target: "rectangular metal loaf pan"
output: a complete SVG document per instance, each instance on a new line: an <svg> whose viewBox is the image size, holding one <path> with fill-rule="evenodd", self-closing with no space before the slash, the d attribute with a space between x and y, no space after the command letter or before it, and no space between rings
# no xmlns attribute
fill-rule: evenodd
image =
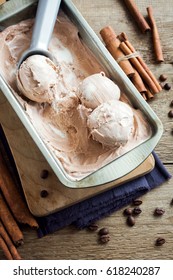
<svg viewBox="0 0 173 280"><path fill-rule="evenodd" d="M108 72L110 77L118 84L122 91L124 91L132 103L135 108L139 108L147 118L153 130L152 137L132 150L121 156L92 174L81 180L74 180L65 173L62 167L40 137L28 118L25 112L2 77L0 75L0 87L2 91L26 128L37 145L47 160L55 173L59 179L65 186L73 188L81 188L102 185L115 180L129 173L143 162L151 153L157 144L163 132L162 124L157 116L146 102L140 95L134 86L109 53L100 40L88 24L74 5L70 0L65 0L61 2L61 7L64 11L75 24L76 25L83 40L103 66ZM8 26L16 23L31 16L36 6L37 1L31 0L26 1L16 0L18 1L11 0L4 5L0 11L0 26Z"/></svg>

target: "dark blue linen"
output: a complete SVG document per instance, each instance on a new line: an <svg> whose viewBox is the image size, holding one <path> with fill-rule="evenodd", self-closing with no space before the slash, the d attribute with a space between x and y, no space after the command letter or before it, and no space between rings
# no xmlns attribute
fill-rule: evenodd
<svg viewBox="0 0 173 280"><path fill-rule="evenodd" d="M52 233L64 227L72 224L81 229L87 227L89 224L98 220L131 203L133 200L143 195L154 188L160 185L166 181L171 178L171 176L162 163L156 154L153 151L153 155L155 159L155 166L153 170L147 174L131 181L123 184L118 187L113 188L86 200L71 206L60 211L37 219L40 227L38 231L38 236L41 237L47 234Z"/></svg>

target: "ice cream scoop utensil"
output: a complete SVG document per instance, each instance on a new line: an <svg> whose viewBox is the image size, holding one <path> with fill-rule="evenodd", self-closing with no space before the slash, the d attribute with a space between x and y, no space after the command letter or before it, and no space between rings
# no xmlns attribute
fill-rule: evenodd
<svg viewBox="0 0 173 280"><path fill-rule="evenodd" d="M61 0L40 0L38 4L38 6L32 36L31 43L29 49L24 52L18 63L18 68L19 68L22 62L32 55L38 54L46 56L52 59L52 57L48 50L48 46L53 30L56 20Z"/></svg>

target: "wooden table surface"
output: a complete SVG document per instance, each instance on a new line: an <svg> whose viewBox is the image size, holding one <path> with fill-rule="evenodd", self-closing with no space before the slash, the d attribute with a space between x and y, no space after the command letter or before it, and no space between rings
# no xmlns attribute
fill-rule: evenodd
<svg viewBox="0 0 173 280"><path fill-rule="evenodd" d="M24 227L23 228L25 243L18 249L23 259L38 259L42 260L55 259L137 259L173 259L173 208L170 204L173 194L173 182L172 179L145 195L141 198L143 202L141 206L142 211L141 215L137 218L135 226L131 227L127 227L123 213L123 208L108 217L101 220L98 223L99 228L104 227L109 227L111 240L106 244L102 245L98 244L98 236L97 232L90 232L86 230L78 230L71 226L65 228L45 237L38 239L37 234L34 230ZM150 33L144 35L140 31L132 19L124 5L122 0L97 0L95 1L73 0L74 3L97 34L99 34L100 29L107 25L111 25L117 33L126 32L130 40L138 51L139 51L150 68L157 77L163 73L168 76L167 80L172 86L172 90L168 91L164 90L160 93L149 103L153 109L160 118L164 126L164 132L160 141L155 150L166 167L169 172L173 175L173 120L167 116L170 109L170 103L173 98L173 31L172 27L173 23L173 0L137 0L135 1L145 17L146 15L146 7L153 4L154 12L162 43L165 60L163 64L156 64L154 58ZM166 213L161 217L157 218L153 216L153 212L156 207L163 207ZM165 238L166 242L163 246L156 247L154 244L157 237L161 237ZM4 259L3 253L0 250L0 259Z"/></svg>

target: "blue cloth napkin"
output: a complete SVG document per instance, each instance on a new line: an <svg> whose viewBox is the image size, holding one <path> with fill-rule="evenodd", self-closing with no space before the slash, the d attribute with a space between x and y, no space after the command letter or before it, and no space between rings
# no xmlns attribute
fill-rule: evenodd
<svg viewBox="0 0 173 280"><path fill-rule="evenodd" d="M149 173L136 179L129 182L125 183L120 186L111 189L86 200L64 209L60 211L50 215L43 217L37 219L40 227L38 231L38 236L41 237L50 233L52 233L64 227L72 224L81 229L86 227L90 224L104 217L125 206L131 203L135 199L143 195L154 188L160 185L167 180L171 178L171 176L162 163L156 154L153 151L153 155L155 159L155 166L153 170Z"/></svg>

